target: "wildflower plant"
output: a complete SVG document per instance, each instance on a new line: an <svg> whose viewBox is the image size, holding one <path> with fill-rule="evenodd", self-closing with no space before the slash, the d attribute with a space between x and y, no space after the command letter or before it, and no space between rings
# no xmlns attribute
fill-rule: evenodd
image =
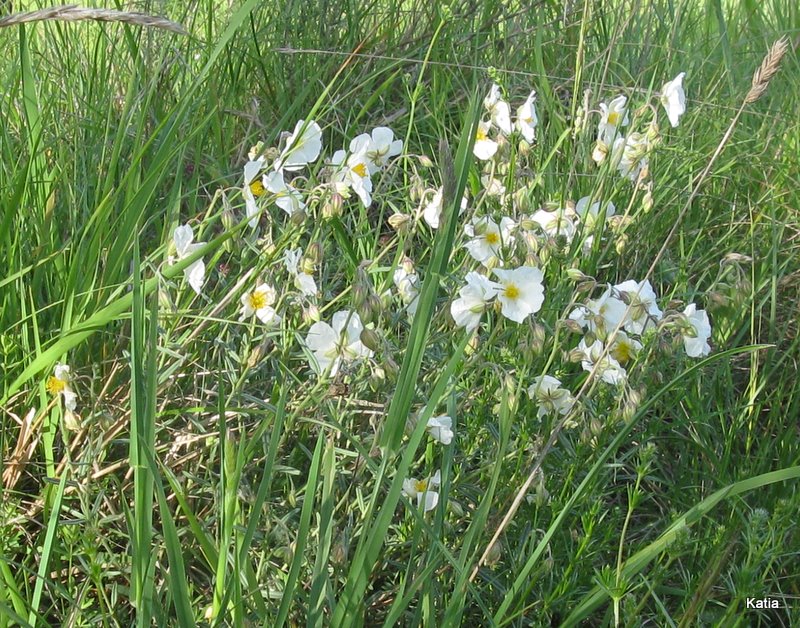
<svg viewBox="0 0 800 628"><path fill-rule="evenodd" d="M674 529L632 531L644 500L674 471L655 454L677 414L698 407L700 374L711 365L745 351L726 347L733 335L719 309L751 279L753 256L726 259L713 283L668 257L673 231L654 246L641 243L645 226L658 215L678 215L663 175L690 146L684 131L696 118L697 80L690 71L651 76L652 89L620 85L567 95L544 76L493 71L469 98L452 105L462 129L455 136L451 119L420 134L428 56L418 76L407 75L409 103L378 116L373 108L393 98L388 87L378 89L350 116L337 89L356 52L312 105L283 108L279 125L266 117L231 141L223 174L197 174L196 189L210 189L208 207L190 212L179 194L164 219L129 223L137 233L130 269L107 294L73 294L64 302L64 333L4 392L6 405L35 368L52 370L37 385L67 432L88 446L84 453L64 439L64 465L56 466L54 437L48 435L48 476L67 467L81 482L61 482L44 503L54 526L69 512L119 499L119 520L129 527L132 568L115 571L126 585L90 598L101 605L128 591L131 611L190 625L199 621L346 626L368 617L386 625L548 624L562 616L585 620L601 600L609 600L617 620L653 603L636 585L641 567L668 552ZM90 379L109 355L80 344L103 325L111 325L130 347L115 373L130 372L130 390L115 394ZM24 583L2 599L16 616L37 620L42 584L29 610L19 604ZM94 485L120 468L131 469L131 481L118 474L101 501L81 503ZM100 315L72 317L70 307L97 299ZM700 519L709 501L688 515L665 513L681 527ZM108 559L89 546L81 555L92 570ZM114 269L121 246L104 253L102 264ZM129 450L113 461L104 442ZM97 447L97 462L72 462ZM440 8L442 38L452 11ZM185 583L195 578L209 583L190 592ZM750 519L764 525L771 515L760 511ZM668 593L680 589L666 579L657 582ZM669 397L686 382L686 398ZM701 455L720 457L711 443ZM57 573L44 561L38 574ZM39 346L38 330L24 346ZM740 429L756 423L746 412ZM616 567L601 565L616 553ZM42 552L56 548L50 535ZM159 426L169 419L170 437Z"/></svg>

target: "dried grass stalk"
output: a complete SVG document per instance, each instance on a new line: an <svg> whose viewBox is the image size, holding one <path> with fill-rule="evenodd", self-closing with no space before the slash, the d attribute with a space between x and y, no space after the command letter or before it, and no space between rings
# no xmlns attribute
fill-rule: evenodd
<svg viewBox="0 0 800 628"><path fill-rule="evenodd" d="M116 10L86 8L75 5L63 5L34 11L17 13L0 19L0 28L26 23L51 20L70 21L83 21L88 20L104 22L120 22L153 28L159 28L183 35L189 35L184 27L180 24L164 18L136 12L128 12Z"/></svg>
<svg viewBox="0 0 800 628"><path fill-rule="evenodd" d="M761 66L757 69L753 76L752 85L745 99L746 104L752 103L759 99L765 92L771 80L778 71L782 59L789 47L789 42L788 38L784 36L776 41L772 46L762 62Z"/></svg>

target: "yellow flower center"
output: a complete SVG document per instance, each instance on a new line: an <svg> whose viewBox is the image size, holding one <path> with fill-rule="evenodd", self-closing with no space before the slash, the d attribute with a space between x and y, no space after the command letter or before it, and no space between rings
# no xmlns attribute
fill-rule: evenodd
<svg viewBox="0 0 800 628"><path fill-rule="evenodd" d="M248 298L248 302L251 308L256 311L261 309L267 306L267 297L266 293L262 292L252 292Z"/></svg>
<svg viewBox="0 0 800 628"><path fill-rule="evenodd" d="M620 116L619 112L613 111L608 114L608 124L616 126L619 120Z"/></svg>
<svg viewBox="0 0 800 628"><path fill-rule="evenodd" d="M425 492L427 489L428 483L427 479L421 479L423 480L418 480L414 482L414 487L417 492Z"/></svg>
<svg viewBox="0 0 800 628"><path fill-rule="evenodd" d="M257 179L250 183L249 187L252 193L256 197L261 197L265 192L265 188L261 180Z"/></svg>
<svg viewBox="0 0 800 628"><path fill-rule="evenodd" d="M504 289L504 296L510 299L516 299L520 296L521 292L517 286L513 284L507 284Z"/></svg>
<svg viewBox="0 0 800 628"><path fill-rule="evenodd" d="M64 391L66 387L66 382L52 375L48 380L46 384L46 388L49 393L53 395L56 395Z"/></svg>
<svg viewBox="0 0 800 628"><path fill-rule="evenodd" d="M359 176L363 178L367 175L367 166L363 163L358 163L350 169Z"/></svg>
<svg viewBox="0 0 800 628"><path fill-rule="evenodd" d="M498 233L494 232L488 232L485 236L485 241L490 245L500 245L500 237Z"/></svg>
<svg viewBox="0 0 800 628"><path fill-rule="evenodd" d="M623 366L633 357L634 353L633 345L627 342L621 341L623 342L618 342L610 352L613 358Z"/></svg>
<svg viewBox="0 0 800 628"><path fill-rule="evenodd" d="M485 131L481 128L479 127L476 134L476 141L480 141L485 140L487 139L487 135Z"/></svg>

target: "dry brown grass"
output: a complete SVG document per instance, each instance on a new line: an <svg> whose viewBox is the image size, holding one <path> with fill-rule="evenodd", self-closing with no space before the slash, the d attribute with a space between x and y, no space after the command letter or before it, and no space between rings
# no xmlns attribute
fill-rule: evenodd
<svg viewBox="0 0 800 628"><path fill-rule="evenodd" d="M180 24L165 18L136 12L128 12L115 10L86 8L75 5L64 5L45 9L27 12L16 13L0 19L0 28L34 22L55 20L72 22L80 21L121 22L129 24L161 29L184 35L189 35L184 27Z"/></svg>

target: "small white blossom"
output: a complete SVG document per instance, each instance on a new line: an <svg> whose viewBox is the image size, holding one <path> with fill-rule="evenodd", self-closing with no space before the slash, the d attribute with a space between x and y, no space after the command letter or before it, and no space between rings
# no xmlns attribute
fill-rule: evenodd
<svg viewBox="0 0 800 628"><path fill-rule="evenodd" d="M193 232L191 226L187 225L178 226L173 233L173 240L175 247L178 260L184 259L196 251L206 243L204 242L193 243ZM196 293L200 295L205 278L205 265L203 259L199 259L184 269L184 276L187 282Z"/></svg>
<svg viewBox="0 0 800 628"><path fill-rule="evenodd" d="M604 103L600 103L601 115L601 119L598 126L598 140L602 141L605 145L612 145L617 135L619 126L627 126L629 121L626 107L627 99L625 96L618 96L608 104Z"/></svg>
<svg viewBox="0 0 800 628"><path fill-rule="evenodd" d="M369 136L365 134L351 140L349 157L343 149L335 152L331 160L332 165L337 167L332 179L337 186L337 191L344 196L349 196L348 188L352 189L361 200L364 207L369 207L372 201L371 194L373 187L369 172L367 153L371 140Z"/></svg>
<svg viewBox="0 0 800 628"><path fill-rule="evenodd" d="M586 225L588 229L592 229L602 211L606 220L610 217L615 215L616 209L614 203L610 201L604 202L600 201L596 201L590 204L591 199L588 195L578 200L575 207L575 212Z"/></svg>
<svg viewBox="0 0 800 628"><path fill-rule="evenodd" d="M711 326L706 310L697 310L696 304L689 304L685 309L683 313L690 328L689 333L683 333L684 348L688 356L693 357L702 357L708 355L711 350L708 340L711 335Z"/></svg>
<svg viewBox="0 0 800 628"><path fill-rule="evenodd" d="M429 479L417 480L414 478L409 478L404 480L402 489L405 496L410 499L416 499L418 507L423 506L425 512L432 510L436 507L439 501L439 495L438 491L432 490L440 485L441 481L441 475L439 469Z"/></svg>
<svg viewBox="0 0 800 628"><path fill-rule="evenodd" d="M307 123L303 120L298 120L294 130L287 140L285 148L274 164L274 170L296 171L315 161L319 156L322 146L322 132L320 127L314 120Z"/></svg>
<svg viewBox="0 0 800 628"><path fill-rule="evenodd" d="M80 419L75 412L77 408L77 395L73 390L71 386L71 372L70 368L67 364L57 363L54 369L54 374L47 380L46 387L47 391L53 395L61 395L64 405L64 414L63 416L65 428L73 431L79 428L79 423Z"/></svg>
<svg viewBox="0 0 800 628"><path fill-rule="evenodd" d="M423 212L423 218L428 225L433 229L439 229L443 207L443 187L440 187L434 194L430 201L426 203ZM467 197L463 196L461 204L460 213L466 210L468 202Z"/></svg>
<svg viewBox="0 0 800 628"><path fill-rule="evenodd" d="M569 318L576 321L584 328L603 336L615 329L624 320L627 307L623 301L613 296L612 288L608 287L599 298L587 301L585 305L580 306L570 314Z"/></svg>
<svg viewBox="0 0 800 628"><path fill-rule="evenodd" d="M617 360L610 355L600 358L605 348L603 342L597 339L589 346L583 338L576 349L583 354L582 367L585 371L590 372L597 366L597 374L602 381L614 385L625 382L627 378L627 373Z"/></svg>
<svg viewBox="0 0 800 628"><path fill-rule="evenodd" d="M426 429L430 435L435 441L448 446L452 441L454 434L452 427L452 420L450 416L442 415L443 416L432 417L427 421Z"/></svg>
<svg viewBox="0 0 800 628"><path fill-rule="evenodd" d="M538 406L537 415L540 418L549 413L558 413L563 415L568 413L576 401L569 391L561 387L561 382L556 378L548 375L544 375L534 378L534 384L528 388L528 394L531 399L537 402Z"/></svg>
<svg viewBox="0 0 800 628"><path fill-rule="evenodd" d="M538 124L538 118L535 105L536 91L531 91L525 103L517 109L517 117L515 125L517 129L526 141L531 145L535 139L535 131Z"/></svg>
<svg viewBox="0 0 800 628"><path fill-rule="evenodd" d="M339 311L334 314L330 324L322 321L317 322L312 325L306 337L305 343L312 353L311 367L319 376L330 369L329 376L334 376L338 371L342 362L349 362L362 358L370 358L374 353L361 342L360 337L364 328L358 313L349 311Z"/></svg>
<svg viewBox="0 0 800 628"><path fill-rule="evenodd" d="M271 305L275 303L276 297L276 290L267 284L262 283L253 290L241 296L242 306L240 312L240 322L255 316L264 324L273 324L280 321L280 317L276 311Z"/></svg>
<svg viewBox="0 0 800 628"><path fill-rule="evenodd" d="M571 242L575 234L576 229L574 224L567 212L563 209L559 209L552 212L540 209L530 216L530 220L538 224L546 235L553 238L560 236L565 238L567 243Z"/></svg>
<svg viewBox="0 0 800 628"><path fill-rule="evenodd" d="M300 268L300 261L302 257L302 251L299 247L295 249L287 249L284 254L284 264L288 272L294 279L295 287L299 289L304 296L312 297L316 295L317 291L317 287L313 276L307 273Z"/></svg>
<svg viewBox="0 0 800 628"><path fill-rule="evenodd" d="M491 159L496 153L498 149L498 143L489 138L488 134L490 129L490 123L479 121L473 151L474 155L479 159L483 161Z"/></svg>
<svg viewBox="0 0 800 628"><path fill-rule="evenodd" d="M494 273L498 280L500 287L497 293L497 298L501 305L501 313L506 317L518 323L522 323L528 316L540 310L544 300L543 274L539 268L527 266L523 266L512 270L495 269Z"/></svg>
<svg viewBox="0 0 800 628"><path fill-rule="evenodd" d="M370 141L366 151L366 161L371 175L387 165L388 161L402 152L403 145L403 141L399 139L395 140L393 131L387 127L377 127L371 132Z"/></svg>
<svg viewBox="0 0 800 628"><path fill-rule="evenodd" d="M485 265L493 258L499 258L500 247L510 245L513 241L512 230L516 225L510 217L503 217L499 224L487 217L480 218L473 218L471 224L464 225L464 232L471 239L464 245L473 259Z"/></svg>
<svg viewBox="0 0 800 628"><path fill-rule="evenodd" d="M419 277L413 271L413 267L409 259L408 263L401 266L396 269L393 274L393 281L404 304L410 317L413 317L416 312L418 306L420 286ZM410 270L405 267L410 265Z"/></svg>
<svg viewBox="0 0 800 628"><path fill-rule="evenodd" d="M489 93L484 100L484 105L489 114L492 123L505 135L509 135L512 130L510 114L510 107L508 103L502 99L499 86L493 83Z"/></svg>
<svg viewBox="0 0 800 628"><path fill-rule="evenodd" d="M616 334L610 346L609 355L617 361L623 367L627 365L629 361L635 358L638 353L642 348L642 344L634 338L630 338L626 333L620 330Z"/></svg>
<svg viewBox="0 0 800 628"><path fill-rule="evenodd" d="M469 272L466 276L466 285L460 289L459 294L460 298L453 301L451 305L451 314L456 324L460 327L465 327L468 332L472 332L478 327L482 315L488 304L495 296L500 288L499 284L491 281L486 277L475 272Z"/></svg>
<svg viewBox="0 0 800 628"><path fill-rule="evenodd" d="M673 80L666 83L662 89L661 102L665 109L671 125L674 128L678 126L680 117L686 112L686 99L682 82L686 72L681 72Z"/></svg>
<svg viewBox="0 0 800 628"><path fill-rule="evenodd" d="M257 225L259 208L256 199L262 196L265 192L264 184L259 175L265 165L265 161L262 156L257 159L249 161L244 165L242 195L245 200L246 210L246 215L250 220L248 225L252 228Z"/></svg>
<svg viewBox="0 0 800 628"><path fill-rule="evenodd" d="M619 293L625 294L630 304L630 310L624 324L625 329L630 333L641 334L649 327L660 321L663 315L656 302L656 295L649 281L637 282L633 280L628 280L613 287Z"/></svg>
<svg viewBox="0 0 800 628"><path fill-rule="evenodd" d="M612 156L619 172L620 176L629 178L633 183L639 179L641 172L647 168L649 162L647 156L650 148L650 144L646 136L640 133L635 132L624 138L620 137L615 140L612 151Z"/></svg>
<svg viewBox="0 0 800 628"><path fill-rule="evenodd" d="M264 176L262 182L265 189L276 196L275 200L275 204L286 212L290 216L302 212L305 208L305 204L301 193L289 184L285 183L284 176L282 171L274 171Z"/></svg>

